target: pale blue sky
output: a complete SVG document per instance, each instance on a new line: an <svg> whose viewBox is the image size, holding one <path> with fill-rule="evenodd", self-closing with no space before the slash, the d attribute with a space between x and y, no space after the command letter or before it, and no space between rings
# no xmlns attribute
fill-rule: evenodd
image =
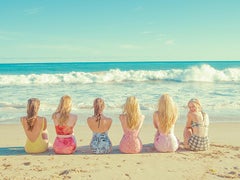
<svg viewBox="0 0 240 180"><path fill-rule="evenodd" d="M240 0L0 0L0 63L7 62L27 62L94 61L138 61L185 60L240 60Z"/></svg>

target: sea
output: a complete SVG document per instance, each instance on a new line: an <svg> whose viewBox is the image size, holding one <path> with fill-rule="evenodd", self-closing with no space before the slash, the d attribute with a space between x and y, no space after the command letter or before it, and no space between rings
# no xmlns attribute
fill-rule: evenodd
<svg viewBox="0 0 240 180"><path fill-rule="evenodd" d="M122 108L128 96L136 96L139 101L141 111L145 116L145 123L151 124L153 112L157 110L157 104L159 99L162 94L167 93L171 96L177 105L179 114L177 123L185 123L188 110L187 105L188 101L192 98L197 98L201 101L204 111L209 114L210 122L240 122L240 61L174 61L158 62L147 61L143 62L78 62L56 63L14 63L8 64L4 63L0 64L0 124L20 124L20 117L27 115L26 114L27 99L35 97L40 99L41 103L39 113L40 116L45 116L50 124L52 123L51 115L56 109L62 96L67 95L71 96L73 103L72 112L78 115L78 124L86 124L86 119L93 114L93 100L98 97L104 98L106 106L104 113L107 116L112 117L114 124L119 124L119 114L122 113Z"/></svg>

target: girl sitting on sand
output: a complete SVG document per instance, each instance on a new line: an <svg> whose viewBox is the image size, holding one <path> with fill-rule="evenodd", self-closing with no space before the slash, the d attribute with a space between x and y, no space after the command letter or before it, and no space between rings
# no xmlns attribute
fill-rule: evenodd
<svg viewBox="0 0 240 180"><path fill-rule="evenodd" d="M176 120L178 115L177 108L171 97L167 94L163 94L160 98L158 104L158 111L154 112L153 117L153 122L154 126L157 130L154 140L154 147L155 147L157 151L164 152L173 152L177 150L179 146L179 144L178 140L174 134L174 128Z"/></svg>
<svg viewBox="0 0 240 180"><path fill-rule="evenodd" d="M40 100L36 98L32 98L28 100L27 109L27 116L21 118L21 122L25 132L27 139L25 146L25 151L28 153L38 153L45 152L48 148L48 143L47 122L45 117L42 117L38 116L38 112L40 104Z"/></svg>
<svg viewBox="0 0 240 180"><path fill-rule="evenodd" d="M112 123L112 119L107 117L103 114L103 109L104 111L105 105L104 100L100 98L96 98L93 103L94 110L94 114L93 116L88 118L87 121L89 128L92 130L93 134L92 139L90 143L90 148L93 153L97 154L101 154L110 153L112 150L112 144L108 136L108 131L110 128Z"/></svg>
<svg viewBox="0 0 240 180"><path fill-rule="evenodd" d="M61 98L61 99L57 109L55 113L53 113L52 117L55 127L57 136L55 139L53 146L54 152L58 154L71 154L75 152L76 148L76 142L75 137L73 131L75 125L77 121L77 115L73 114L70 113L72 105L72 101L70 96L66 95Z"/></svg>
<svg viewBox="0 0 240 180"><path fill-rule="evenodd" d="M204 112L202 111L202 107L199 100L194 98L188 102L189 113L188 111L187 117L187 121L186 126L184 130L184 146L186 149L190 149L196 151L203 150L207 150L209 146L208 132L209 120L208 115Z"/></svg>
<svg viewBox="0 0 240 180"><path fill-rule="evenodd" d="M142 148L142 143L139 137L139 132L142 126L145 117L141 114L139 104L137 98L133 96L127 98L126 102L123 108L123 113L119 117L122 127L124 134L120 142L119 148L122 153L137 153L141 152Z"/></svg>

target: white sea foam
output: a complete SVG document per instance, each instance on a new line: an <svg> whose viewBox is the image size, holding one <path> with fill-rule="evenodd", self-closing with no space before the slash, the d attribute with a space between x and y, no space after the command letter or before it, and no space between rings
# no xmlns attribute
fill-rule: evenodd
<svg viewBox="0 0 240 180"><path fill-rule="evenodd" d="M154 71L136 70L122 71L118 69L113 69L108 71L85 73L87 72L72 72L64 74L40 74L18 75L0 75L0 85L18 85L41 84L62 84L60 83L68 84L81 83L79 84L96 83L116 83L128 81L138 82L147 81L169 81L192 82L240 82L240 68L230 68L221 70L217 70L212 67L208 65L198 66L192 67L188 69L178 69L164 70Z"/></svg>
<svg viewBox="0 0 240 180"><path fill-rule="evenodd" d="M239 117L240 101L240 68L233 68L218 70L208 65L192 67L187 69L177 69L153 71L148 71L140 70L136 71L132 70L126 71L122 71L118 69L114 69L107 71L89 73L83 72L73 72L65 74L40 74L18 75L0 75L0 123L19 123L19 118L26 114L26 107L27 99L33 97L38 97L41 101L39 114L47 117L48 120L51 124L51 115L56 109L61 96L67 94L71 96L73 100L73 112L78 114L79 122L85 123L87 117L93 114L92 103L95 97L101 97L105 100L106 106L105 113L113 118L114 123L119 122L118 117L122 110L122 106L128 96L134 95L138 98L142 112L146 115L146 123L152 123L152 114L156 109L157 101L161 94L165 93L169 93L177 104L179 111L179 122L185 122L186 118L187 109L186 105L188 100L194 96L200 99L206 112L210 115L211 121L226 121L235 120Z"/></svg>

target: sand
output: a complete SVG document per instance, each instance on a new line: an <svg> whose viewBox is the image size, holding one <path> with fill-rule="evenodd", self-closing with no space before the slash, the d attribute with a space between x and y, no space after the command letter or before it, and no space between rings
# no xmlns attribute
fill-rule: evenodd
<svg viewBox="0 0 240 180"><path fill-rule="evenodd" d="M86 125L77 125L75 129L75 133L77 140L78 147L76 152L71 155L58 155L54 154L51 145L48 151L44 153L35 155L33 154L26 154L24 151L25 135L20 124L8 125L0 125L0 179L99 179L145 179L153 180L156 179L205 179L216 179L233 178L240 179L240 123L215 123L210 125L209 133L210 141L210 149L206 151L193 152L184 150L181 145L177 152L171 153L162 153L156 152L153 146L153 139L155 131L152 125L148 124L143 126L140 136L144 145L142 153L138 154L123 154L119 152L118 145L122 136L122 130L120 125L113 124L109 132L109 136L113 144L113 153L105 155L97 155L91 154L88 145L91 139L92 134ZM177 124L175 128L175 133L182 143L183 140L182 135L184 124ZM48 127L50 143L53 143L55 136L54 126L50 125Z"/></svg>

